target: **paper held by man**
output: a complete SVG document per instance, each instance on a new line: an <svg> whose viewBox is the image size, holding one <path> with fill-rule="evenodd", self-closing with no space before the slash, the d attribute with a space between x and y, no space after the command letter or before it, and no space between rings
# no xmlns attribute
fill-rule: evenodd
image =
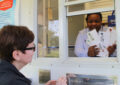
<svg viewBox="0 0 120 85"><path fill-rule="evenodd" d="M96 56L107 57L109 56L109 51L108 53L107 47L112 45L116 44L116 32L113 28L109 28L105 31L101 31L97 32L95 29L91 31L90 30L87 34L88 38L87 37L86 44L87 42L88 46L92 46L96 45L97 47L98 49L99 47L100 51L98 55Z"/></svg>

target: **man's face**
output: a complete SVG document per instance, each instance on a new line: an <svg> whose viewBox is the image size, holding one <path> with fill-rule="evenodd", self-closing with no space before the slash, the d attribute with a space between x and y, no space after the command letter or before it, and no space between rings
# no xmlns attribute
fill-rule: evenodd
<svg viewBox="0 0 120 85"><path fill-rule="evenodd" d="M89 29L90 30L96 29L98 32L101 27L102 23L102 22L99 15L95 14L93 14L88 17L87 26Z"/></svg>

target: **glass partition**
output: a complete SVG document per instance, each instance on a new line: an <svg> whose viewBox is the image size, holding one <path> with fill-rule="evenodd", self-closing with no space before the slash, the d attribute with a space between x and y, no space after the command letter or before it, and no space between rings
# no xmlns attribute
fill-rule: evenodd
<svg viewBox="0 0 120 85"><path fill-rule="evenodd" d="M41 57L46 57L55 58L59 56L59 40L58 25L59 22L58 17L58 0L38 0L38 56Z"/></svg>

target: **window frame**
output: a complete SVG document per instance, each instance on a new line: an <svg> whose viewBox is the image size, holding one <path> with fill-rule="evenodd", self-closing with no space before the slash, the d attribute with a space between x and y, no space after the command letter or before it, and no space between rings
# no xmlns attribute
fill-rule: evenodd
<svg viewBox="0 0 120 85"><path fill-rule="evenodd" d="M59 22L59 35L60 33L59 40L59 58L34 58L37 59L40 63L42 60L42 64L43 62L47 64L51 64L55 63L53 64L60 62L58 63L65 62L69 63L86 64L102 64L100 63L109 64L118 64L120 61L120 38L119 40L120 34L120 30L118 29L120 26L120 18L119 13L120 15L120 0L115 0L115 5L114 7L106 8L95 9L80 11L68 12L68 10L67 6L69 6L75 4L85 3L91 1L95 1L93 0L82 0L82 1L80 0L74 1L58 0L59 8L58 6L59 14L58 12L59 20L58 18ZM110 10L115 10L116 12L115 11L116 19L116 23L117 39L117 57L115 58L81 58L69 57L68 54L68 16L72 16L84 14L98 12L112 11ZM37 36L37 28L35 31L35 36ZM35 39L35 42L37 46L37 39ZM37 2L35 2L35 6L37 6ZM37 52L34 54L37 55ZM36 23L35 21L34 25ZM35 15L37 16L37 14ZM37 17L36 18L37 21ZM37 50L38 52L38 49Z"/></svg>
<svg viewBox="0 0 120 85"><path fill-rule="evenodd" d="M119 51L120 53L120 47L119 42L120 44L120 39L118 37L120 36L119 33L118 28L120 24L120 22L119 24L120 20L118 19L120 19L119 15L120 13L117 12L120 11L120 6L119 5L120 1L119 0L115 0L115 4L114 5L116 6L104 8L94 9L89 10L79 11L69 12L67 7L67 10L67 16L65 17L79 15L91 13L100 12L112 11L115 10L116 19L115 17L116 21L116 25L117 37L117 53L118 51L117 56L116 58L78 58L80 59L76 58L71 58L70 56L70 59L66 62L72 62L70 61L79 63L83 64L84 63L90 63L88 64L95 63L93 64L99 63L97 64L103 63L101 64L105 63L109 64L107 63L113 63L114 64L119 62L120 60L120 56L119 58L120 54ZM80 3L80 1L82 2L81 3L83 2L81 1L82 0L77 0L78 2L79 3L76 3L75 2L77 1L73 1L65 2L65 5L66 7L73 5L72 2L73 3L77 4ZM89 3L89 0L88 1Z"/></svg>

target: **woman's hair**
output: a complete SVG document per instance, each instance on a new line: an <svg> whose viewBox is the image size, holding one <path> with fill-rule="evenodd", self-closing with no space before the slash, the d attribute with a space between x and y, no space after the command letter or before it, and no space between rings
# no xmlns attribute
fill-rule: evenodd
<svg viewBox="0 0 120 85"><path fill-rule="evenodd" d="M25 50L24 50L28 45L30 43L34 41L34 36L33 32L28 29L28 28L24 26L20 26L6 25L8 26L4 26L0 31L0 58L4 60L8 60L6 61L11 62L14 60L12 56L13 51L15 50L19 50L24 53L25 53Z"/></svg>
<svg viewBox="0 0 120 85"><path fill-rule="evenodd" d="M94 13L88 14L87 13L86 22L88 21L88 17L91 15L96 14L100 16L101 22L102 20L102 15L99 11L98 13Z"/></svg>

